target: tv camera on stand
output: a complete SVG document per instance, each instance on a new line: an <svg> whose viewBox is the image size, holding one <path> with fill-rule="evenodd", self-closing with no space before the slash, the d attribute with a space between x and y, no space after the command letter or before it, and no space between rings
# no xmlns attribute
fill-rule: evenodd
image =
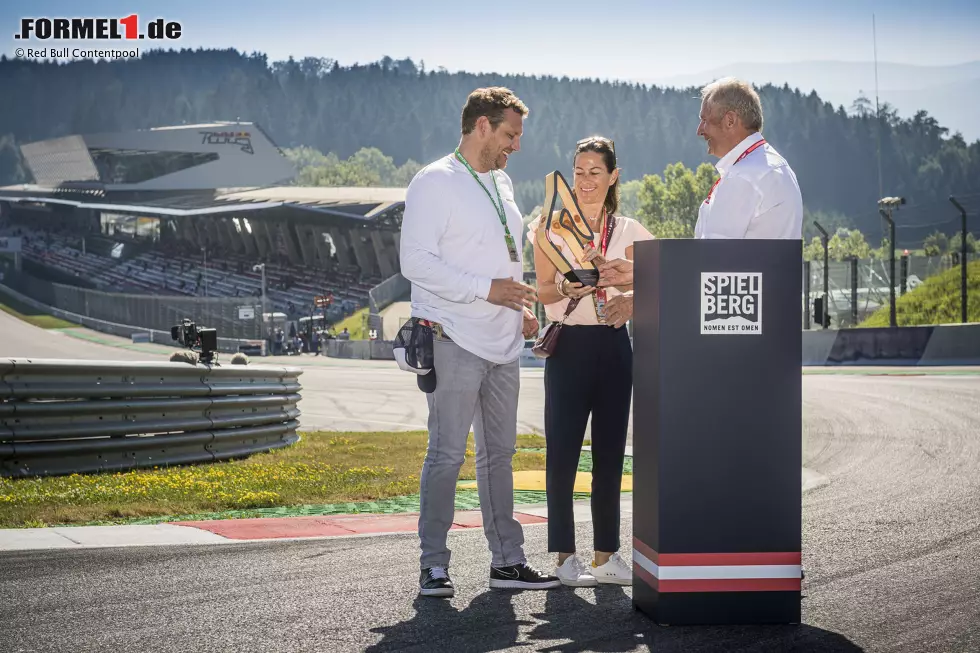
<svg viewBox="0 0 980 653"><path fill-rule="evenodd" d="M216 360L217 340L217 331L213 328L198 327L191 319L184 318L180 324L171 327L172 339L187 348L200 354L199 358L202 363L209 365L214 364Z"/></svg>

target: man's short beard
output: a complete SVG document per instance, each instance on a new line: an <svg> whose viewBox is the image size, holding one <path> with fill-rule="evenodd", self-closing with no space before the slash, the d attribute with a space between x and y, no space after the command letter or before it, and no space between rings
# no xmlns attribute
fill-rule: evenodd
<svg viewBox="0 0 980 653"><path fill-rule="evenodd" d="M480 156L482 165L482 167L491 170L498 169L497 161L499 157L499 152L495 153L495 149L493 144L488 144L481 152Z"/></svg>

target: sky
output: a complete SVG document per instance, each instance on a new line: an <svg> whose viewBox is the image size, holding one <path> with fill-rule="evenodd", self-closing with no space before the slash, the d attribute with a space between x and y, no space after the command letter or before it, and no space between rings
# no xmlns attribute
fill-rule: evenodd
<svg viewBox="0 0 980 653"><path fill-rule="evenodd" d="M142 25L149 17L180 21L183 36L167 47L234 48L267 53L271 61L309 56L332 58L344 65L376 61L385 55L425 62L427 70L443 67L450 71L516 73L607 79L646 79L694 73L737 62L868 61L873 59L872 13L876 20L879 62L945 65L980 60L980 0L833 0L813 1L739 0L729 3L639 0L595 1L507 0L364 0L193 2L174 0L165 3L140 0L32 0L6 0L0 8L0 52L13 57L16 47L54 45L13 39L23 17L121 17L137 13Z"/></svg>

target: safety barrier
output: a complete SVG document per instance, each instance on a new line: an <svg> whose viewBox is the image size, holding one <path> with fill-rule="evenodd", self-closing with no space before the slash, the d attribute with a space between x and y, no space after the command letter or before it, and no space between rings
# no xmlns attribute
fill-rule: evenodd
<svg viewBox="0 0 980 653"><path fill-rule="evenodd" d="M0 476L15 477L49 476L224 460L285 447L298 441L300 368L242 365L212 367L184 363L1 359L0 370Z"/></svg>
<svg viewBox="0 0 980 653"><path fill-rule="evenodd" d="M25 304L64 320L97 331L131 339L134 334L140 334L133 342L142 341L164 345L175 346L170 330L157 330L126 324L115 323L78 314L48 305L22 293L7 285L0 284L0 290ZM250 356L265 356L264 340L242 339L219 337L217 343L219 352L231 353L242 352ZM211 326L203 323L198 326Z"/></svg>
<svg viewBox="0 0 980 653"><path fill-rule="evenodd" d="M261 303L258 297L195 297L168 295L140 295L99 291L49 281L35 277L28 273L7 269L4 273L4 284L48 306L103 322L136 326L143 330L151 329L165 332L185 318L189 318L201 325L214 328L224 337L250 339L258 338L263 333Z"/></svg>
<svg viewBox="0 0 980 653"><path fill-rule="evenodd" d="M931 366L954 365L980 365L980 324L952 324L921 326L868 328L808 331L803 332L803 366L842 365L912 365Z"/></svg>
<svg viewBox="0 0 980 653"><path fill-rule="evenodd" d="M326 341L326 353L327 357L369 360L394 360L392 348L393 342L377 340L346 340L332 339Z"/></svg>

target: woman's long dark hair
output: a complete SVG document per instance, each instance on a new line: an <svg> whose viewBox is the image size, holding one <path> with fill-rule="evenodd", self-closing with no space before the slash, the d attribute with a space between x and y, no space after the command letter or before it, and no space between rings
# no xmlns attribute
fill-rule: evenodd
<svg viewBox="0 0 980 653"><path fill-rule="evenodd" d="M578 141L573 158L573 164L578 155L584 152L592 152L599 153L602 157L608 172L612 173L617 167L614 141L601 136L593 136ZM608 215L615 215L618 210L619 200L619 179L608 188L604 203L604 207Z"/></svg>

